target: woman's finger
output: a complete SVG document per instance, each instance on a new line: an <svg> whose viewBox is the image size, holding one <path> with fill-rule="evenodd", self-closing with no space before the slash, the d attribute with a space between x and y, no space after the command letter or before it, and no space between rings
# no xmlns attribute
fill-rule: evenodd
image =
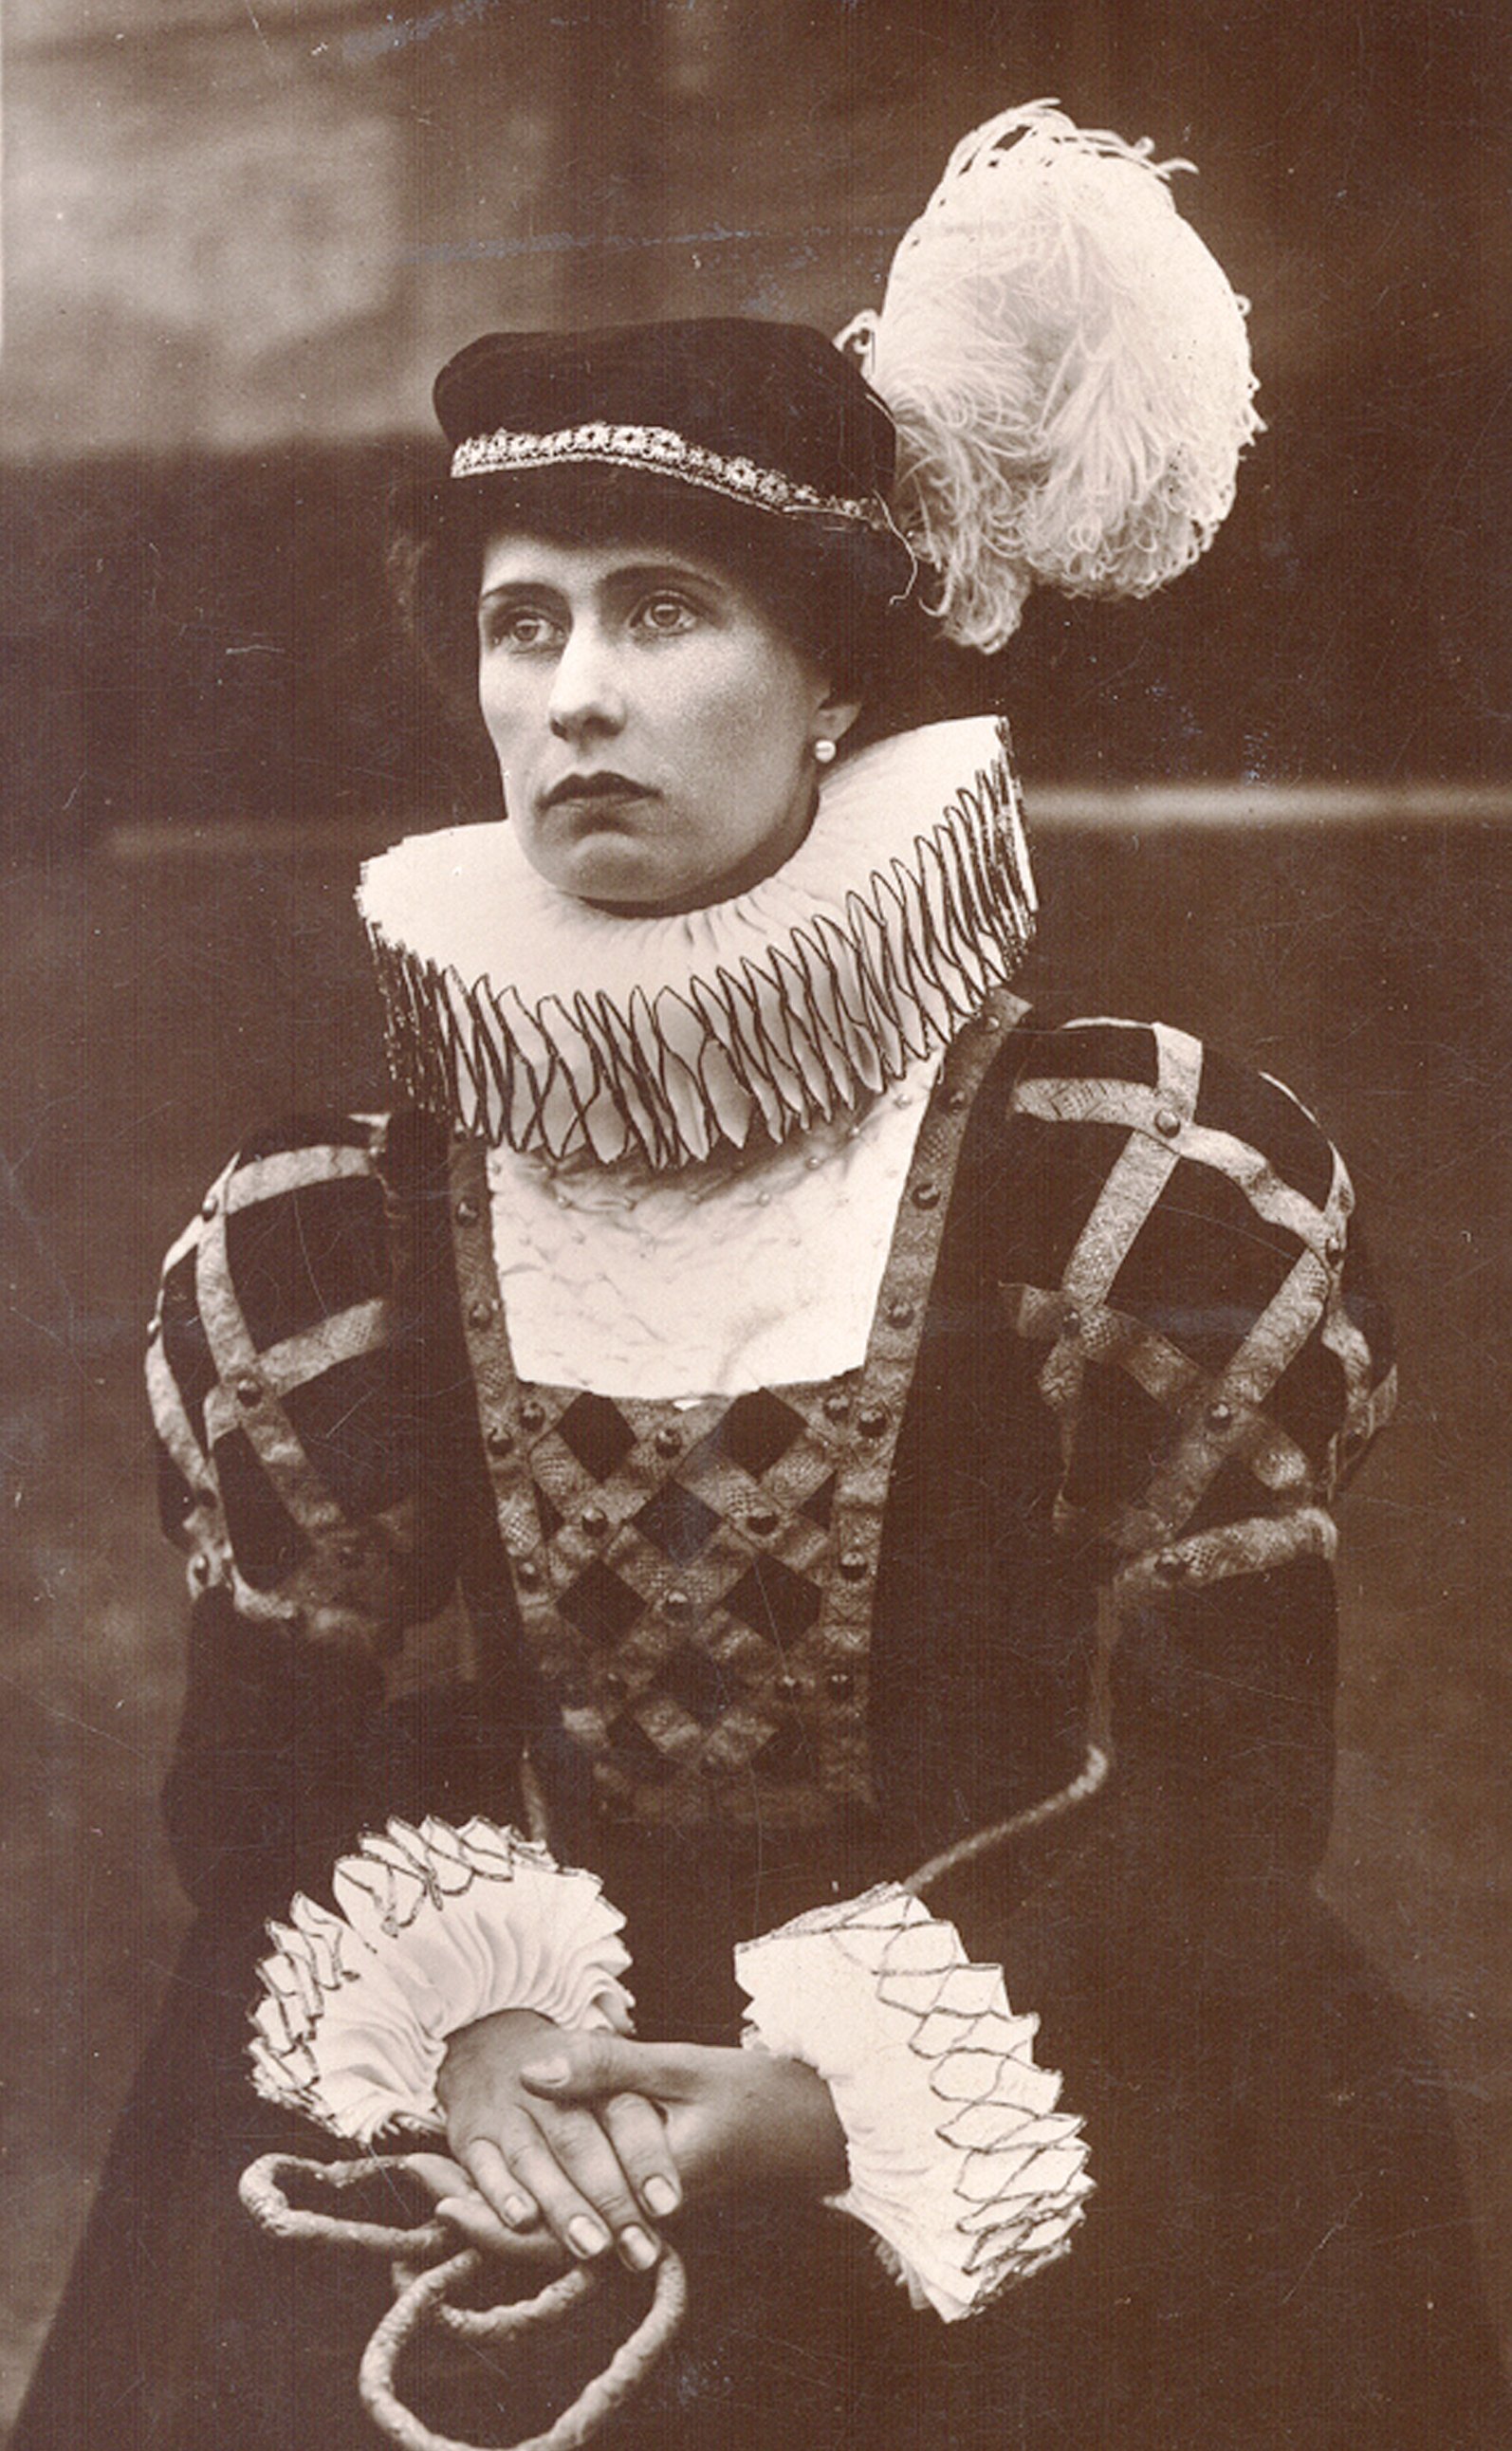
<svg viewBox="0 0 1512 2451"><path fill-rule="evenodd" d="M433 2202L468 2191L469 2183L467 2170L456 2158L438 2152L414 2152L404 2156L403 2167L423 2184Z"/></svg>
<svg viewBox="0 0 1512 2451"><path fill-rule="evenodd" d="M539 2219L540 2209L534 2197L520 2184L501 2145L488 2137L480 2137L459 2144L457 2150L467 2173L486 2202L506 2226L515 2230L526 2229Z"/></svg>
<svg viewBox="0 0 1512 2451"><path fill-rule="evenodd" d="M501 2123L497 2138L462 2147L463 2161L492 2206L500 2211L502 2188L536 2205L547 2228L575 2258L587 2261L606 2251L617 2239L623 2259L633 2269L648 2269L659 2253L658 2243L643 2228L640 2209L601 2129L590 2113L564 2110L545 2113L545 2130L521 2111Z"/></svg>
<svg viewBox="0 0 1512 2451"><path fill-rule="evenodd" d="M533 2093L558 2101L591 2101L628 2092L664 2100L683 2098L701 2079L697 2047L640 2043L603 2031L563 2031L551 2034L538 2054L524 2061L520 2069L520 2082Z"/></svg>
<svg viewBox="0 0 1512 2451"><path fill-rule="evenodd" d="M564 2254L555 2237L541 2224L523 2233L511 2230L501 2222L479 2194L464 2186L457 2194L442 2198L435 2207L437 2215L450 2224L465 2243L485 2254L523 2265L545 2265L560 2271Z"/></svg>
<svg viewBox="0 0 1512 2451"><path fill-rule="evenodd" d="M625 2093L613 2096L600 2106L599 2115L619 2162L641 2205L656 2220L664 2220L677 2211L681 2201L681 2188L664 2121L653 2103L640 2094Z"/></svg>
<svg viewBox="0 0 1512 2451"><path fill-rule="evenodd" d="M626 2172L599 2116L586 2110L565 2106L560 2108L541 2103L535 2113L538 2131L562 2175L590 2210L590 2216L611 2233L621 2259L632 2270L647 2270L658 2259L660 2244L646 2226L632 2177ZM552 2198L542 2194L537 2162L513 2157L517 2173L538 2197L546 2219L555 2227ZM602 2248L588 2245L574 2206L573 2217L561 2233L578 2251L590 2256Z"/></svg>

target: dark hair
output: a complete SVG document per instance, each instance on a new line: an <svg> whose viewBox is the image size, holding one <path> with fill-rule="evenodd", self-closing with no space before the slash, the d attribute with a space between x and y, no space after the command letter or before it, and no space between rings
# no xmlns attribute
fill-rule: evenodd
<svg viewBox="0 0 1512 2451"><path fill-rule="evenodd" d="M837 517L776 515L644 472L592 464L495 476L425 480L403 487L391 504L388 568L401 614L425 662L459 714L477 716L477 599L483 547L488 535L512 524L555 542L575 543L607 536L653 539L715 561L743 586L794 645L864 709L851 744L900 728L920 701L919 675L935 647L912 559L900 539Z"/></svg>

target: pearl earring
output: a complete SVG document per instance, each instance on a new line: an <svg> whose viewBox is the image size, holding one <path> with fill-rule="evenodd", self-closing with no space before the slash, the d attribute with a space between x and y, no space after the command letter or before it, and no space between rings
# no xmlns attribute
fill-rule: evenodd
<svg viewBox="0 0 1512 2451"><path fill-rule="evenodd" d="M837 754L837 743L832 738L824 736L815 740L814 747L814 756L819 765L828 765L834 761Z"/></svg>

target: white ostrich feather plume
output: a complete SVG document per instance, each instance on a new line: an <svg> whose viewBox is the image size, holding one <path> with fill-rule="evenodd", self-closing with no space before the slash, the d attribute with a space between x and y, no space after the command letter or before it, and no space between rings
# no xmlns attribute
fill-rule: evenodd
<svg viewBox="0 0 1512 2451"><path fill-rule="evenodd" d="M937 189L896 250L880 314L858 317L839 341L854 350L899 428L895 516L913 546L939 576L933 606L952 640L989 653L1016 630L1028 590L1041 583L1076 596L1145 596L1189 565L1208 545L1232 502L1239 454L1259 429L1243 302L1198 234L1178 216L1168 181L1186 162L1154 163L1149 144L1079 128L1049 101L1001 112L957 145Z"/></svg>

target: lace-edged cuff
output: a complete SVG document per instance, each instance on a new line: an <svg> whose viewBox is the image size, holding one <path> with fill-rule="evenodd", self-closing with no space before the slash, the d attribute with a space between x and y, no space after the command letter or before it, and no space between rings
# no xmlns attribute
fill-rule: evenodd
<svg viewBox="0 0 1512 2451"><path fill-rule="evenodd" d="M976 2312L1003 2290L1066 2252L1091 2186L1078 2119L1057 2109L1060 2076L1034 2064L1031 2049L1038 2019L1011 2013L1000 1967L970 1963L953 1925L935 1919L914 1895L891 1884L799 1918L736 1951L736 1974L751 2002L745 2042L807 2062L829 2083L847 2138L852 2185L831 2202L874 2229L883 2260L908 2287L915 2306L928 2303L948 2322Z"/></svg>
<svg viewBox="0 0 1512 2451"><path fill-rule="evenodd" d="M253 2013L253 2082L262 2095L364 2145L392 2125L434 2133L445 2126L434 2089L448 2036L489 2012L528 2008L562 2026L603 2029L626 2021L631 2001L619 1979L631 1961L619 1933L624 1918L605 1900L595 1874L559 1867L542 1846L475 1817L460 1829L431 1818L416 1828L395 1819L338 1863L332 1878L338 1914L299 1894L285 1924L268 1925L275 1950L258 1968L264 1992Z"/></svg>

